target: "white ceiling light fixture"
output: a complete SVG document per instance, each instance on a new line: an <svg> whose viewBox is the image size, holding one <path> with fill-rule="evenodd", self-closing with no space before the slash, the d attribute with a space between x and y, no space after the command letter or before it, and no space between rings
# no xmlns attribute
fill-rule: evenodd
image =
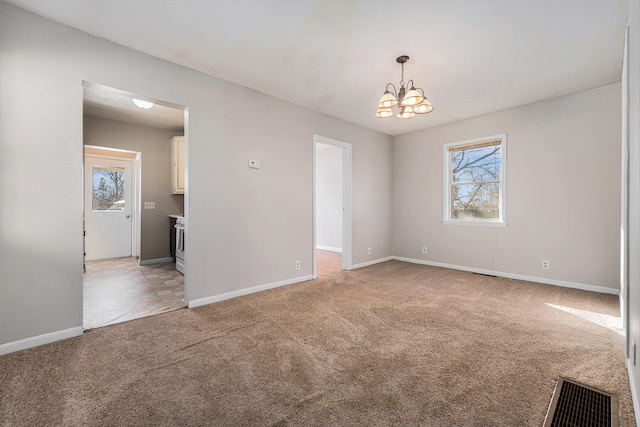
<svg viewBox="0 0 640 427"><path fill-rule="evenodd" d="M154 105L154 103L138 99L132 98L133 103L137 106L142 109L149 109L153 107Z"/></svg>
<svg viewBox="0 0 640 427"><path fill-rule="evenodd" d="M429 113L435 109L426 98L424 91L420 88L415 88L412 79L407 84L409 90L406 89L404 79L404 65L410 58L406 55L402 55L395 60L402 66L400 88L398 92L394 84L388 83L384 93L379 102L375 117L384 118L390 117L394 114L391 108L398 105L398 118L407 119L413 118L417 114L424 114ZM389 91L389 86L393 87L393 92Z"/></svg>

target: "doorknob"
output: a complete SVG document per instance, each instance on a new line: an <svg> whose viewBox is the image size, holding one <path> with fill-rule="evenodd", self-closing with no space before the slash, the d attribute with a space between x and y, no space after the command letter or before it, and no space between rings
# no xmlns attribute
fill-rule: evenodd
<svg viewBox="0 0 640 427"><path fill-rule="evenodd" d="M126 218L129 219L130 217L130 215L126 215Z"/></svg>

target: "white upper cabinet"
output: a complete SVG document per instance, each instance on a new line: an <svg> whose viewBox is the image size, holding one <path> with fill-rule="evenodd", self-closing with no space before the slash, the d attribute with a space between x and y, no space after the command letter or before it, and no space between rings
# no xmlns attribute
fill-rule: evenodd
<svg viewBox="0 0 640 427"><path fill-rule="evenodd" d="M171 194L184 194L184 178L185 174L184 169L184 136L174 136L171 141Z"/></svg>

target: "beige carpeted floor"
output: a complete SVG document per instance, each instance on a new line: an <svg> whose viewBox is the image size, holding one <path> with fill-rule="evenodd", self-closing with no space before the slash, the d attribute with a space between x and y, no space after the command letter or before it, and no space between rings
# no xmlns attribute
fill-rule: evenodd
<svg viewBox="0 0 640 427"><path fill-rule="evenodd" d="M84 425L223 426L541 426L558 374L617 395L620 399L622 427L634 425L628 379L624 363L624 337L605 325L619 315L618 297L392 261L349 272L340 272L311 281L254 294L190 310L181 310L90 331L80 337L0 357L0 424L4 426Z"/></svg>

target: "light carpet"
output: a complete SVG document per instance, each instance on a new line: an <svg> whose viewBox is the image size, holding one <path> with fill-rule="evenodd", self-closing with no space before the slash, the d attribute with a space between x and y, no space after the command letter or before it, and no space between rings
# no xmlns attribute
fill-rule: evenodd
<svg viewBox="0 0 640 427"><path fill-rule="evenodd" d="M261 292L189 310L181 310L89 331L82 336L0 357L0 423L4 426L111 426L115 425L200 426L541 426L559 375L619 396L622 427L635 425L624 357L624 337L606 323L619 316L618 298L613 296L395 261L391 261L352 271L335 273L315 280Z"/></svg>

